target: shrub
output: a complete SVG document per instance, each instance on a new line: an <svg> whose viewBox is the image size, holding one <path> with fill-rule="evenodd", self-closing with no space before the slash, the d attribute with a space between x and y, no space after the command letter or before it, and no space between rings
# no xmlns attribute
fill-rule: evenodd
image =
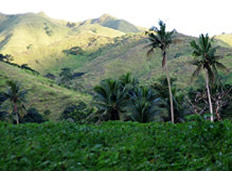
<svg viewBox="0 0 232 171"><path fill-rule="evenodd" d="M60 118L60 120L66 120L74 122L83 123L83 122L87 122L86 120L89 115L94 112L94 109L93 108L89 108L84 102L80 101L77 105L71 105L66 107Z"/></svg>
<svg viewBox="0 0 232 171"><path fill-rule="evenodd" d="M28 122L33 123L41 123L45 121L41 114L36 110L38 109L32 108L31 108L27 110L27 114L22 118L20 122L23 123L30 123Z"/></svg>
<svg viewBox="0 0 232 171"><path fill-rule="evenodd" d="M97 126L95 125L78 125L75 123L57 123L27 124L11 125L13 124L0 123L0 133L1 137L0 146L0 169L3 170L136 170L232 170L231 164L232 160L231 156L232 150L231 146L232 142L232 122L226 121L211 123L209 121L193 122L172 125L167 123L162 124L156 123L143 124L128 122L110 121Z"/></svg>

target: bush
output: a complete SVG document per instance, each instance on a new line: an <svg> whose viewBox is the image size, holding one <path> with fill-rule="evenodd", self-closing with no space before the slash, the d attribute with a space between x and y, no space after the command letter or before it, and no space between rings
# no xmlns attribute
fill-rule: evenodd
<svg viewBox="0 0 232 171"><path fill-rule="evenodd" d="M93 113L94 108L93 110L93 108L89 108L84 102L80 101L77 105L71 105L66 107L60 118L60 120L67 120L72 122L76 122L80 123L87 122L86 120L88 116L92 113Z"/></svg>
<svg viewBox="0 0 232 171"><path fill-rule="evenodd" d="M16 125L0 123L0 133L1 137L0 146L0 170L97 170L232 170L231 146L232 142L232 122L226 121L213 123L205 121L184 123L175 125L166 123L162 124L155 123L143 124L128 122L116 122L108 121L99 126L91 125L78 125L74 123L51 123L47 122L42 124L24 124Z"/></svg>
<svg viewBox="0 0 232 171"><path fill-rule="evenodd" d="M33 123L41 123L45 121L41 114L36 110L38 109L32 108L31 108L27 110L27 114L22 118L21 119L20 123L30 123L28 122Z"/></svg>

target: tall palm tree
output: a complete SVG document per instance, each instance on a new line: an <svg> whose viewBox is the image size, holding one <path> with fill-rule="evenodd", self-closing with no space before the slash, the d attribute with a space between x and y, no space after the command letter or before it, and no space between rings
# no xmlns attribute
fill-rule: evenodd
<svg viewBox="0 0 232 171"><path fill-rule="evenodd" d="M125 108L128 103L127 97L127 93L126 88L124 88L122 89L121 85L118 81L110 79L106 79L108 80L103 80L99 85L94 88L95 95L94 99L94 103L95 103L99 113L103 114L104 121L105 120L120 120L120 116L122 112L123 113Z"/></svg>
<svg viewBox="0 0 232 171"><path fill-rule="evenodd" d="M207 33L206 35L201 34L197 42L193 40L190 44L193 49L193 53L192 54L195 58L191 63L196 66L198 67L196 69L193 73L192 78L193 78L199 75L200 71L203 69L205 72L205 80L207 92L208 99L210 112L211 114L210 120L213 122L214 120L213 113L213 109L210 90L209 84L211 83L213 84L215 80L217 73L218 73L217 68L220 69L226 70L226 67L221 63L217 61L221 58L218 56L216 56L216 47L213 47L212 45L213 39L214 38L210 39Z"/></svg>
<svg viewBox="0 0 232 171"><path fill-rule="evenodd" d="M167 49L172 42L172 37L174 32L175 32L174 30L170 32L166 31L166 25L163 21L159 21L159 27L161 28L153 27L151 28L149 32L146 32L150 41L150 45L149 43L146 47L150 48L147 53L148 57L149 56L155 51L153 50L157 48L161 49L162 53L162 58L163 56L162 63L162 67L164 70L166 74L168 84L169 92L170 103L171 115L171 120L173 124L174 122L174 114L173 101L171 85L170 80L167 64L167 57L166 55Z"/></svg>
<svg viewBox="0 0 232 171"><path fill-rule="evenodd" d="M21 90L20 87L19 83L18 83L14 81L9 81L8 80L7 85L8 86L6 92L4 93L6 98L12 103L13 109L12 113L16 116L16 123L19 124L19 107L22 107L23 102L25 102L25 96L27 92L26 90Z"/></svg>

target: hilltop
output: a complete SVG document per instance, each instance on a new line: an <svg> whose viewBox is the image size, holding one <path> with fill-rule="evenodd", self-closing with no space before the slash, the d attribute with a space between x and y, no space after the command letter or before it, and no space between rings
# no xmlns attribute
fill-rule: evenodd
<svg viewBox="0 0 232 171"><path fill-rule="evenodd" d="M102 26L110 28L121 31L121 32L128 33L136 33L141 31L140 29L127 21L122 19L117 19L117 18L112 16L108 14L104 14L98 18L94 19L87 20L81 23L80 25L89 24L98 24Z"/></svg>

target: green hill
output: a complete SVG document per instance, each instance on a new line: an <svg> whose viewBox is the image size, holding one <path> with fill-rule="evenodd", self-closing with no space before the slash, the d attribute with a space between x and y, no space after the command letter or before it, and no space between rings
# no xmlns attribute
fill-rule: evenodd
<svg viewBox="0 0 232 171"><path fill-rule="evenodd" d="M126 72L130 72L134 75L138 77L143 83L150 83L164 74L162 71L161 62L161 53L158 49L149 59L146 54L148 49L143 48L147 45L148 41L143 33L138 34L126 35L115 39L114 43L103 48L97 57L87 63L81 67L79 67L74 71L79 72L83 72L87 73L81 78L78 78L76 81L81 84L84 84L84 87L91 87L99 83L99 81L111 77L118 77ZM189 87L191 74L195 68L189 64L189 61L192 60L192 50L189 44L189 42L196 38L191 37L180 34L176 34L175 37L176 41L172 44L168 50L167 55L168 59L168 63L170 70L171 75L178 78L177 85L182 88L185 87ZM223 56L231 53L231 48L228 48L226 44L220 41L216 41L216 44L221 46L218 50L218 54ZM231 69L231 61L229 57L225 57L227 58L223 59L225 64ZM224 75L229 77L229 73Z"/></svg>
<svg viewBox="0 0 232 171"><path fill-rule="evenodd" d="M127 21L126 21L122 19L118 19L114 17L107 14L105 14L100 17L95 19L87 20L81 23L80 25L89 24L98 24L102 26L110 28L121 31L121 32L128 33L133 33L140 32L140 29Z"/></svg>
<svg viewBox="0 0 232 171"><path fill-rule="evenodd" d="M115 78L127 72L130 72L141 80L145 84L153 81L163 74L161 64L160 52L158 49L149 60L146 55L147 49L144 48L148 42L143 32L135 33L126 33L117 28L112 29L105 25L105 24L119 19L105 14L99 18L77 23L72 23L64 21L56 20L50 18L43 13L36 14L28 13L29 14L11 15L0 14L0 53L7 54L11 54L14 58L14 62L20 64L27 64L34 69L38 71L43 75L50 73L58 75L63 67L69 67L74 72L81 72L86 73L72 82L79 84L88 89L99 83L100 80L111 77ZM184 88L190 84L190 76L194 68L187 63L192 59L191 55L192 51L189 42L196 38L177 33L175 36L176 41L172 44L168 50L168 63L171 75L178 78L177 85ZM216 45L219 46L218 53L223 56L231 55L231 47L228 42L230 36L222 35L227 37L227 41L219 36L217 37ZM231 58L227 57L223 60L227 66L231 69ZM225 75L230 82L231 79L229 75Z"/></svg>
<svg viewBox="0 0 232 171"><path fill-rule="evenodd" d="M81 100L87 103L90 101L90 96L82 94L75 91L75 92L59 86L54 82L39 75L34 74L29 71L21 69L17 67L1 62L0 63L0 70L1 68L0 77L0 91L6 91L6 81L11 80L18 81L24 89L28 91L26 106L26 108L35 107L42 115L47 110L49 110L51 114L47 117L54 121L59 118L61 114L68 105L75 104Z"/></svg>
<svg viewBox="0 0 232 171"><path fill-rule="evenodd" d="M220 34L222 35L218 35L217 34L216 39L218 39L226 43L231 46L232 46L232 34Z"/></svg>
<svg viewBox="0 0 232 171"><path fill-rule="evenodd" d="M57 20L52 19L48 17L43 13L36 14L30 13L14 15L7 15L1 14L0 19L0 53L7 54L11 54L14 58L14 62L18 64L22 64L26 63L31 67L43 73L50 70L50 68L57 68L58 71L62 66L63 60L67 61L66 59L68 55L62 52L73 47L77 46L85 50L92 51L99 48L107 43L111 43L114 37L117 37L125 34L125 33L109 28L101 26L97 24L92 24L88 25L78 26L74 23L73 27L68 26L69 22ZM77 62L77 66L80 64ZM73 65L73 60L71 62ZM74 64L75 67L75 61Z"/></svg>

